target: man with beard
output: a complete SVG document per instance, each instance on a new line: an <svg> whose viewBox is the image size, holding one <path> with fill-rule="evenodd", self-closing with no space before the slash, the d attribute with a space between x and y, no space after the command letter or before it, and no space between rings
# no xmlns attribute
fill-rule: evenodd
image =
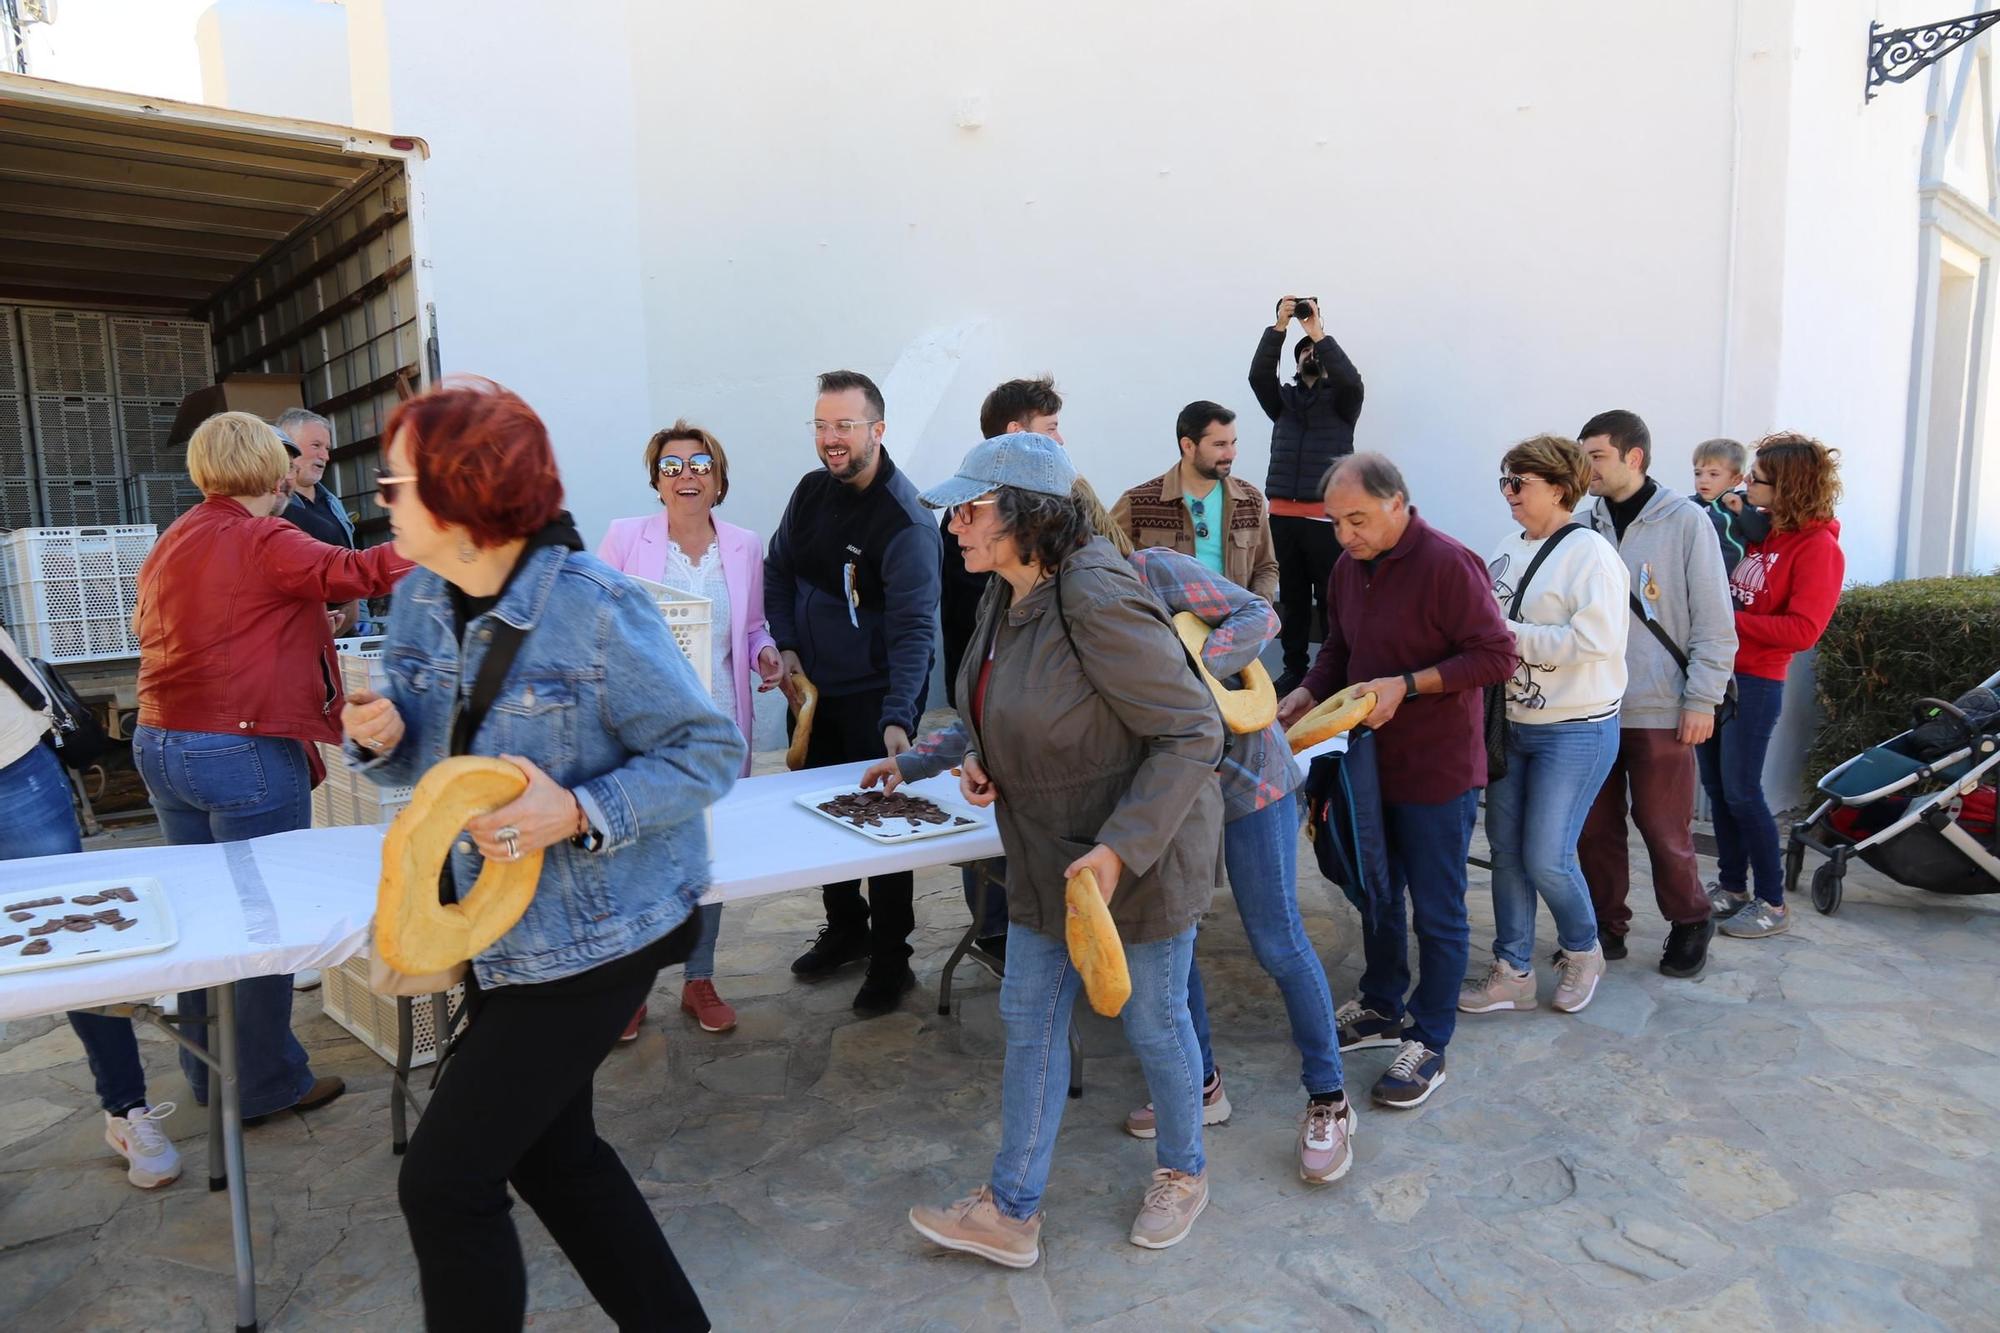
<svg viewBox="0 0 2000 1333"><path fill-rule="evenodd" d="M273 421L274 429L297 450L292 469L292 498L280 515L322 543L353 549L357 546L352 524L342 502L323 482L332 449L333 424L327 417L304 408L288 408ZM328 608L335 638L348 634L359 619L359 601Z"/></svg>
<svg viewBox="0 0 2000 1333"><path fill-rule="evenodd" d="M1236 413L1216 403L1204 400L1191 403L1180 412L1176 425L1180 459L1162 475L1125 491L1111 513L1136 548L1167 547L1195 557L1211 570L1268 601L1276 600L1280 574L1264 497L1256 487L1231 475L1237 445Z"/></svg>
<svg viewBox="0 0 2000 1333"><path fill-rule="evenodd" d="M1298 684L1308 668L1308 645L1315 640L1315 608L1324 623L1326 585L1340 551L1322 507L1321 481L1328 467L1353 451L1355 431L1363 401L1363 384L1354 364L1322 326L1318 299L1286 296L1278 302L1274 324L1263 331L1249 371L1251 389L1273 425L1267 481L1273 541L1279 563L1283 671L1278 688L1282 695ZM1293 348L1297 373L1293 385L1280 385L1277 370L1287 327L1296 318L1306 334Z"/></svg>
<svg viewBox="0 0 2000 1333"><path fill-rule="evenodd" d="M764 611L785 666L784 691L793 698L792 673L802 671L820 691L806 761L812 767L893 756L909 748L929 684L940 589L940 536L912 485L883 448L885 405L879 389L865 374L840 369L820 375L812 429L821 466L800 480L769 543L765 564ZM791 964L795 976L822 979L851 961L869 960L868 973L852 1007L868 1017L892 1012L916 981L908 965L914 876L907 872L870 877L866 902L856 880L823 886L827 923L809 949Z"/></svg>

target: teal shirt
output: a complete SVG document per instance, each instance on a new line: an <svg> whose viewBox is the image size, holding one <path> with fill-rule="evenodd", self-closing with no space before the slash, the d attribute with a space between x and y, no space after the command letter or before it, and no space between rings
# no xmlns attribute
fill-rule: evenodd
<svg viewBox="0 0 2000 1333"><path fill-rule="evenodd" d="M1223 523L1225 499L1222 486L1218 484L1204 499L1197 499L1183 494L1182 499L1189 509L1195 534L1194 554L1202 565L1217 575L1225 575L1223 547ZM1207 537L1201 535L1205 528Z"/></svg>

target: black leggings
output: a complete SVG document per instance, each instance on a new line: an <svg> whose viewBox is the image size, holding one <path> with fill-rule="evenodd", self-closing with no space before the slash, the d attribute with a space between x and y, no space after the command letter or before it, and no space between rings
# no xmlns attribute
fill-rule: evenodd
<svg viewBox="0 0 2000 1333"><path fill-rule="evenodd" d="M419 1266L426 1325L429 1330L518 1330L524 1326L527 1272L510 1214L509 1184L540 1218L608 1316L623 1330L707 1330L710 1322L641 1193L614 1149L596 1134L592 1112L593 1076L657 976L659 951L652 947L577 976L550 983L475 991L472 1022L452 1053L438 1088L411 1139L399 1178L399 1197Z"/></svg>

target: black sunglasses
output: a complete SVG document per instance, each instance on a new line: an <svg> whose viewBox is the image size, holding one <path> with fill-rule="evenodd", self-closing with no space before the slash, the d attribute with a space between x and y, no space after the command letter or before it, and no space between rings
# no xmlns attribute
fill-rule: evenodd
<svg viewBox="0 0 2000 1333"><path fill-rule="evenodd" d="M1522 488L1528 484L1533 478L1528 476L1509 474L1504 474L1498 478L1498 486L1505 495L1518 495Z"/></svg>
<svg viewBox="0 0 2000 1333"><path fill-rule="evenodd" d="M698 453L684 459L678 455L666 454L659 458L656 468L658 475L670 478L679 477L685 470L696 476L708 476L714 471L714 460L707 453Z"/></svg>
<svg viewBox="0 0 2000 1333"><path fill-rule="evenodd" d="M1187 502L1195 521L1195 534L1198 540L1207 540L1210 535L1210 530L1205 520L1205 500L1191 500Z"/></svg>

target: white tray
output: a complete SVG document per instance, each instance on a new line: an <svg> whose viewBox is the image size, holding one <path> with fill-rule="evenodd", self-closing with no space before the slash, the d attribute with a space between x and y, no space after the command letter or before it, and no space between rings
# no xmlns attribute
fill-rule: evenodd
<svg viewBox="0 0 2000 1333"><path fill-rule="evenodd" d="M23 935L21 942L0 948L0 975L163 951L177 943L178 934L170 904L159 880L144 876L119 879L103 879L44 887L30 892L0 894L0 905L62 895L62 903L28 910L35 912L34 919L14 923L0 910L0 935ZM102 926L87 932L57 931L42 937L29 936L29 928L73 912L96 912L114 906L140 924L121 932ZM94 906L73 904L72 898L120 886L132 889L138 901L128 904L115 900ZM22 957L20 950L34 938L46 938L53 947L45 955Z"/></svg>
<svg viewBox="0 0 2000 1333"><path fill-rule="evenodd" d="M879 827L858 825L817 808L820 803L840 796L854 794L862 789L851 785L834 787L795 797L796 802L817 816L847 830L884 845L899 845L913 841L970 832L990 825L990 816L954 801L926 792L911 792L929 800L947 814L972 821L970 825L942 824L922 824L914 828L899 820L893 827L888 824Z"/></svg>

